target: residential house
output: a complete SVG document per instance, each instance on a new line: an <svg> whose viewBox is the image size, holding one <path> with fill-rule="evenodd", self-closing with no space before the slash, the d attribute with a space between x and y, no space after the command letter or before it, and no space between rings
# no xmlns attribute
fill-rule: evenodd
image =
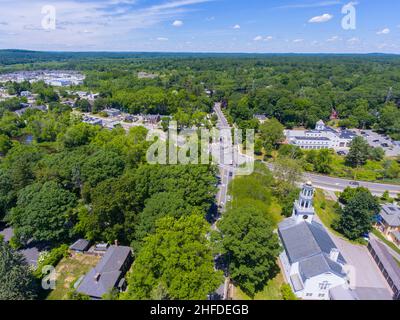
<svg viewBox="0 0 400 320"><path fill-rule="evenodd" d="M264 123L269 119L265 116L267 115L260 114L256 114L258 115L254 115L254 118L258 120L262 125Z"/></svg>
<svg viewBox="0 0 400 320"><path fill-rule="evenodd" d="M143 115L143 120L146 124L147 123L154 125L158 124L161 120L161 116L159 114L157 115Z"/></svg>
<svg viewBox="0 0 400 320"><path fill-rule="evenodd" d="M119 291L124 291L126 288L126 283L124 277L126 273L129 269L133 261L133 255L130 247L113 245L109 247L100 261L83 279L77 288L77 292L87 295L93 299L98 300L108 293L115 289Z"/></svg>
<svg viewBox="0 0 400 320"><path fill-rule="evenodd" d="M15 111L16 114L20 117L26 112L29 110L38 110L44 112L48 111L46 106L33 106L29 105L19 110ZM23 105L22 103L21 105Z"/></svg>
<svg viewBox="0 0 400 320"><path fill-rule="evenodd" d="M103 112L104 112L110 117L115 117L120 115L121 113L121 111L117 109L113 108L107 108L109 109L104 109Z"/></svg>
<svg viewBox="0 0 400 320"><path fill-rule="evenodd" d="M79 239L69 247L70 250L77 253L83 253L87 251L89 249L90 245L90 241L83 239Z"/></svg>
<svg viewBox="0 0 400 320"><path fill-rule="evenodd" d="M395 242L399 243L400 223L400 207L396 205L392 204L386 204L382 205L380 213L379 213L376 226L381 231L391 240Z"/></svg>
<svg viewBox="0 0 400 320"><path fill-rule="evenodd" d="M32 93L29 91L21 91L20 95L21 97L25 97L28 98L32 96Z"/></svg>

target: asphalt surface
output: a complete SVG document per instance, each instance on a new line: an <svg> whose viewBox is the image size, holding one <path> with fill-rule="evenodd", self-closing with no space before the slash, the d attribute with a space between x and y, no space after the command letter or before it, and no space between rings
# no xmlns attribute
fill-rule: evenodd
<svg viewBox="0 0 400 320"><path fill-rule="evenodd" d="M358 245L349 242L331 233L329 229L326 229L335 244L347 262L347 265L352 267L355 272L351 272L350 277L352 286L362 288L381 288L390 291L390 288L369 252L366 246ZM313 218L317 222L322 223L317 215Z"/></svg>
<svg viewBox="0 0 400 320"><path fill-rule="evenodd" d="M235 164L233 161L231 166L223 162L224 155L220 158L221 163L219 164L220 172L220 176L219 191L217 195L217 202L219 209L221 213L225 212L226 208L226 204L228 200L228 187L230 183L233 179L235 175ZM213 110L217 113L218 118L217 129L222 130L231 129L228 122L221 109L221 103L216 103ZM226 145L220 143L218 147L223 149L224 151L226 147L230 147L230 151L229 149L228 152L232 152L232 141L225 141Z"/></svg>
<svg viewBox="0 0 400 320"><path fill-rule="evenodd" d="M400 194L400 185L387 184L379 183L375 183L360 181L356 181L352 180L326 176L317 174L305 173L304 178L305 181L311 181L316 188L318 188L329 191L337 191L341 192L348 187L355 187L360 186L368 188L371 192L373 194L377 196L381 196L385 191L389 191L390 195L395 197ZM265 162L264 163L268 166L270 170L273 170L273 164Z"/></svg>
<svg viewBox="0 0 400 320"><path fill-rule="evenodd" d="M368 144L373 147L381 147L385 152L386 156L391 157L395 157L400 155L400 145L397 145L390 137L382 135L371 130L362 130L356 129L358 130L354 130L358 136L360 136L367 140Z"/></svg>
<svg viewBox="0 0 400 320"><path fill-rule="evenodd" d="M383 184L379 183L374 183L359 181L355 182L359 185L354 185L355 181L351 180L338 178L319 175L307 173L304 176L306 180L310 180L317 188L319 188L331 191L342 191L346 188L350 186L357 187L355 186L360 186L368 188L374 195L382 195L385 191L389 191L389 193L393 196L400 194L400 185Z"/></svg>

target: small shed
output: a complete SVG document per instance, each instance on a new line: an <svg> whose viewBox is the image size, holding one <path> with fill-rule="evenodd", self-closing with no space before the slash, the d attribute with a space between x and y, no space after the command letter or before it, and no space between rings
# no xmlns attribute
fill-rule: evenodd
<svg viewBox="0 0 400 320"><path fill-rule="evenodd" d="M90 242L87 240L83 239L79 239L73 244L69 247L70 250L78 253L82 253L88 250L90 246Z"/></svg>

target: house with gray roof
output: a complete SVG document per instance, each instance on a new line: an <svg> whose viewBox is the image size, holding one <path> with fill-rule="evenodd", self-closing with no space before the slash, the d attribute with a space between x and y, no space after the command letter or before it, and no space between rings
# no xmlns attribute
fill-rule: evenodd
<svg viewBox="0 0 400 320"><path fill-rule="evenodd" d="M384 233L384 235L394 242L400 245L400 207L391 203L382 205L381 210L378 216L377 223L376 225L378 229Z"/></svg>
<svg viewBox="0 0 400 320"><path fill-rule="evenodd" d="M115 289L121 291L125 290L126 286L124 276L129 269L133 261L132 251L130 247L122 246L110 246L98 264L86 274L82 281L77 288L77 292L87 295L93 299L101 299L106 294Z"/></svg>
<svg viewBox="0 0 400 320"><path fill-rule="evenodd" d="M338 286L347 286L347 275L344 269L346 262L344 258L323 226L313 220L314 214L314 208L312 202L313 192L311 182L304 185L299 198L295 203L293 212L293 216L280 223L278 227L278 233L284 250L279 257L287 280L296 295L301 299L316 300L330 300L329 290Z"/></svg>
<svg viewBox="0 0 400 320"><path fill-rule="evenodd" d="M83 239L78 239L77 241L72 244L69 248L72 251L78 253L82 253L88 250L90 246L90 241Z"/></svg>

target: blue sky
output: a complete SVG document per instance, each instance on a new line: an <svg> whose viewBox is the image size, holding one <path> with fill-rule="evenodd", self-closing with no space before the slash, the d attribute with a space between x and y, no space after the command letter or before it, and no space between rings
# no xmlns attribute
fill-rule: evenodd
<svg viewBox="0 0 400 320"><path fill-rule="evenodd" d="M163 51L186 52L245 52L268 53L292 52L301 53L362 53L373 52L400 53L400 0L360 0L351 2L338 0L0 0L0 48L13 48L37 50L78 51ZM342 29L342 20L345 16L341 9L346 5L351 6L355 12L356 22L354 31ZM51 5L55 8L56 29L44 29L42 23L46 15L42 10L44 5Z"/></svg>

